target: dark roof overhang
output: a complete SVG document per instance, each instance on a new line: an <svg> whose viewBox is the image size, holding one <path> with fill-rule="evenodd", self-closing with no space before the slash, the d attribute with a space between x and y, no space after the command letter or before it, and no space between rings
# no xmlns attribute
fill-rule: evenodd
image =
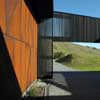
<svg viewBox="0 0 100 100"><path fill-rule="evenodd" d="M35 18L38 23L40 23L42 20L53 16L53 0L25 0L25 2L31 12L31 13Z"/></svg>

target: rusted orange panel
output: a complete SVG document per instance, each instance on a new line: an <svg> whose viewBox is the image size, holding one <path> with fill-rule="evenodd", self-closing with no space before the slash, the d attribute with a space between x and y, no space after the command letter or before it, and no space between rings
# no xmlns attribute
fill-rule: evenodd
<svg viewBox="0 0 100 100"><path fill-rule="evenodd" d="M6 11L5 4L5 0L0 0L0 25L1 29L4 34L6 33Z"/></svg>
<svg viewBox="0 0 100 100"><path fill-rule="evenodd" d="M26 73L27 75L26 70L27 70L26 67L26 53L25 44L19 41L16 41L15 39L14 52L14 68L18 81L22 91L25 89L27 82L26 84L26 79L25 78L27 77ZM28 56L27 55L27 57L28 57ZM24 63L23 64L23 62L24 62Z"/></svg>
<svg viewBox="0 0 100 100"><path fill-rule="evenodd" d="M36 27L37 29L37 24L34 18L29 10L26 5L24 1L25 0L19 0L19 2L17 2L15 9L13 7L11 8L15 10L11 12L13 13L11 14L8 23L9 21L9 25L8 34L9 35L17 39L25 42L31 46L31 47L33 46L34 34L37 32ZM10 7L9 9L11 9Z"/></svg>
<svg viewBox="0 0 100 100"><path fill-rule="evenodd" d="M21 78L21 82L20 85L23 92L25 88L27 83L26 82L27 80L26 79L27 75L26 70L29 68L26 67L26 45L23 43L19 44L21 45L21 53L20 57L21 61L20 72L18 72L21 73L20 80ZM28 56L27 56L28 59L30 57ZM17 66L16 65L16 67L17 67ZM17 73L17 74L18 74L18 73Z"/></svg>
<svg viewBox="0 0 100 100"><path fill-rule="evenodd" d="M28 81L28 75L30 72L29 73L30 65L30 55L31 57L30 53L30 49L27 45L23 44L21 48L21 73L20 71L21 75L21 80L22 84L21 88L22 86L22 91L24 91L28 85L29 85L30 81Z"/></svg>
<svg viewBox="0 0 100 100"><path fill-rule="evenodd" d="M22 78L21 76L22 80L23 88L22 87L23 91L27 88L28 84L29 86L30 81L28 81L28 77L29 79L28 75L30 72L29 73L30 67L30 55L31 57L30 53L30 49L26 44L25 46L23 45L21 49L22 51L21 59L22 65L21 64L22 68L22 73L21 71L22 75ZM23 51L24 51L24 52L23 53ZM24 55L24 56L23 57L23 55Z"/></svg>
<svg viewBox="0 0 100 100"><path fill-rule="evenodd" d="M15 11L16 8L20 1L21 0L6 0L6 5L7 11L7 15L9 22L11 20L13 15L14 15Z"/></svg>
<svg viewBox="0 0 100 100"><path fill-rule="evenodd" d="M14 48L14 66L13 66L15 71L18 82L21 88L22 88L21 75L21 47L22 45L20 41L15 41Z"/></svg>
<svg viewBox="0 0 100 100"><path fill-rule="evenodd" d="M29 16L30 12L29 14L28 9L25 4L23 0L22 1L22 8L21 13L22 11L21 18L21 23L22 33L25 33L23 34L22 35L22 40L26 42L27 41L26 38L30 25L28 22L30 22ZM28 24L28 25L27 26L27 24ZM30 34L29 33L29 35L30 35Z"/></svg>
<svg viewBox="0 0 100 100"><path fill-rule="evenodd" d="M14 8L11 9L14 9L13 13L12 14L11 16L10 14L9 23L8 30L7 34L12 37L17 38L15 39L21 40L21 33L22 35L21 30L21 3L19 2L16 7L15 10Z"/></svg>
<svg viewBox="0 0 100 100"><path fill-rule="evenodd" d="M31 69L31 80L33 80L37 78L37 66L36 68L37 64L37 53L35 49L33 47L31 50L31 67L30 65Z"/></svg>
<svg viewBox="0 0 100 100"><path fill-rule="evenodd" d="M0 15L3 15L1 16L0 17L0 26L2 29L4 33L8 33L4 36L8 51L11 58L11 59L16 76L20 87L22 92L26 91L25 90L30 84L33 80L37 79L37 24L34 18L31 14L29 10L26 5L25 6L24 0L7 0L4 2L5 0L0 0ZM4 5L7 4L7 6ZM2 7L2 11L1 9ZM7 27L6 25L7 23Z"/></svg>
<svg viewBox="0 0 100 100"><path fill-rule="evenodd" d="M14 56L13 58L14 54L14 43L13 39L10 38L6 36L4 36L6 46L8 50L9 55L12 62L12 66L14 63Z"/></svg>
<svg viewBox="0 0 100 100"><path fill-rule="evenodd" d="M25 89L29 86L31 82L37 78L37 56L36 52L34 48L32 50L30 47L23 43L19 41L16 41L15 39L14 52L14 67L18 81L21 88L22 92L26 90Z"/></svg>
<svg viewBox="0 0 100 100"><path fill-rule="evenodd" d="M21 25L22 33L25 33L23 34L22 35L22 40L29 44L31 47L33 46L34 34L38 33L37 32L36 27L37 29L37 24L34 18L29 10L26 5L24 1L25 0L22 0L22 14L21 18L22 16L21 21L21 23L22 27ZM35 40L36 40L36 39L35 38Z"/></svg>

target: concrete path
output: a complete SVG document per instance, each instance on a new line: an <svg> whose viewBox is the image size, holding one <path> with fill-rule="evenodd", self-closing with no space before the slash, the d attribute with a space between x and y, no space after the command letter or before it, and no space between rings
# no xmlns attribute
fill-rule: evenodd
<svg viewBox="0 0 100 100"><path fill-rule="evenodd" d="M48 95L51 96L68 96L72 95L71 91L67 90L69 87L67 81L66 83L65 75L64 77L61 73L57 74L56 72L64 72L75 71L77 71L69 67L65 67L67 66L61 64L54 61L53 62L53 80L54 84L49 84L49 88L48 92L49 90Z"/></svg>
<svg viewBox="0 0 100 100"><path fill-rule="evenodd" d="M56 86L57 85L49 84L49 88L48 91L49 89L48 95L51 96L69 96L73 94L69 91L68 91Z"/></svg>
<svg viewBox="0 0 100 100"><path fill-rule="evenodd" d="M98 70L97 72L93 71L77 71L73 69L68 67L68 68L65 66L61 64L54 62L54 75L53 77L54 81L57 81L57 83L67 87L69 88L67 92L67 89L66 92L63 86L63 89L60 85L56 85L50 84L49 91L50 100L53 100L53 98L58 100L62 100L60 99L67 100L77 100L75 99L80 100L99 100L96 98L100 98L100 73ZM56 97L51 97L54 96Z"/></svg>
<svg viewBox="0 0 100 100"><path fill-rule="evenodd" d="M79 71L77 70L76 70L70 67L68 67L60 63L53 61L53 70L54 72L65 71L67 72L72 71Z"/></svg>

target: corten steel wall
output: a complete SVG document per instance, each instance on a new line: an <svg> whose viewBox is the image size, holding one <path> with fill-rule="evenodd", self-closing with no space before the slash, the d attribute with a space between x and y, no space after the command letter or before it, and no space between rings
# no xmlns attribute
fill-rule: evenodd
<svg viewBox="0 0 100 100"><path fill-rule="evenodd" d="M58 12L54 12L53 23L53 34L54 34L53 36L54 40L60 40L69 41L84 42L100 42L100 18L97 18L86 16L77 15L73 14Z"/></svg>
<svg viewBox="0 0 100 100"><path fill-rule="evenodd" d="M22 92L29 86L31 82L37 78L37 24L34 17L31 14L24 1L25 0L0 0L0 27L2 31L9 53L13 66L13 68L15 72L16 76L18 80L18 82ZM2 62L1 60L0 62Z"/></svg>

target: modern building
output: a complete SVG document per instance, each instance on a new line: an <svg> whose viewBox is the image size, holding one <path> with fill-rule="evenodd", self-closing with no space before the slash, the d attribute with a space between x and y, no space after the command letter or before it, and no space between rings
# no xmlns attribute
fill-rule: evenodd
<svg viewBox="0 0 100 100"><path fill-rule="evenodd" d="M77 42L100 42L100 18L98 18L87 16L73 14L60 12L54 12L53 17L53 36L54 40L58 40L59 42L59 40L63 41L64 39L64 41Z"/></svg>
<svg viewBox="0 0 100 100"><path fill-rule="evenodd" d="M66 13L57 12L53 12L53 1L51 0L0 0L0 78L0 88L2 92L2 96L8 97L12 97L13 94L13 98L18 97L23 93L32 82L38 78L52 78L53 72L53 40L56 41L65 41L86 42L100 42L100 19L86 16L83 16Z"/></svg>
<svg viewBox="0 0 100 100"><path fill-rule="evenodd" d="M37 79L38 75L38 69L40 69L36 67L38 66L38 59L41 55L38 54L38 48L39 50L38 44L38 40L42 41L41 40L39 34L38 36L39 27L40 23L52 16L53 7L52 4L52 0L0 0L0 89L2 92L1 96L4 98L7 97L11 99L13 98L14 100L17 98L15 97L20 97L22 94L33 81ZM42 58L39 62L42 63ZM45 45L47 44L45 41ZM42 70L42 66L40 67Z"/></svg>

